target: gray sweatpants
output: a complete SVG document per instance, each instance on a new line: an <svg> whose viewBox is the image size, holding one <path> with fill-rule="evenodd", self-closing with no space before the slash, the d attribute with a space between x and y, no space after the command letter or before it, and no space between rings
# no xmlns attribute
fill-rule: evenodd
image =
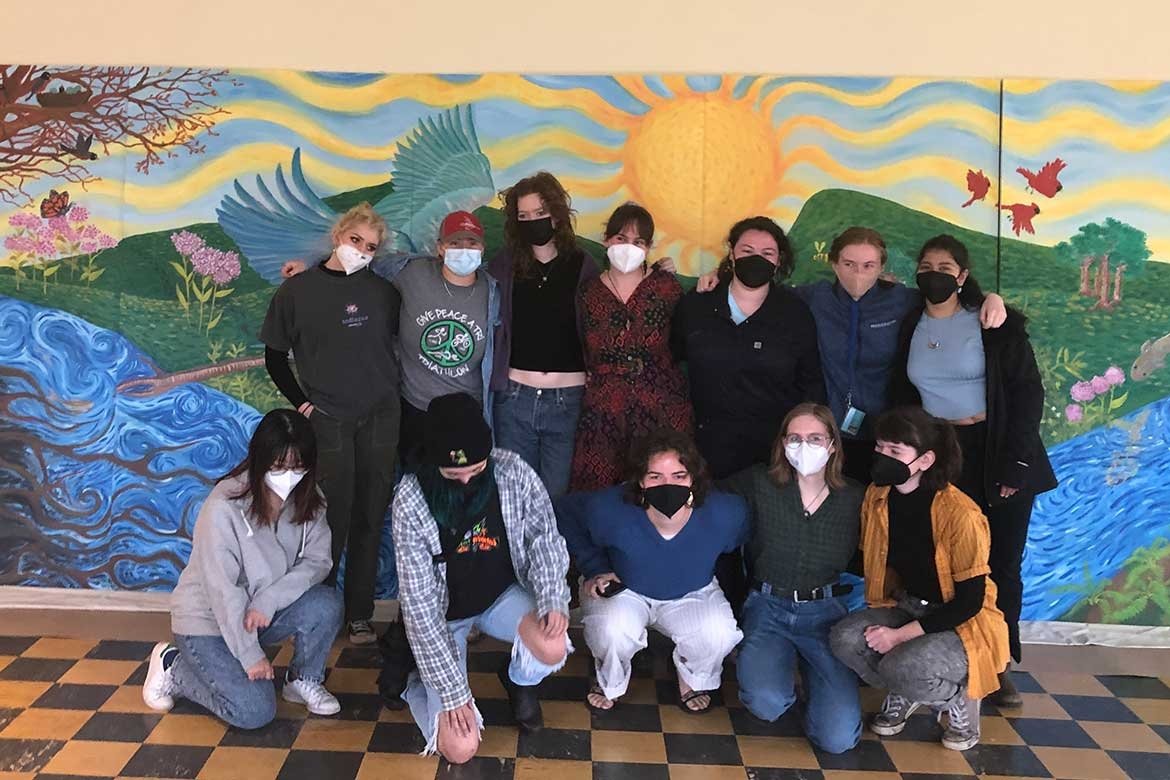
<svg viewBox="0 0 1170 780"><path fill-rule="evenodd" d="M830 645L835 655L870 686L883 689L937 709L945 709L965 697L967 689L968 661L962 642L954 630L926 634L901 644L885 655L879 654L866 644L865 631L868 626L875 625L898 628L929 613L931 608L914 599L901 595L896 607L865 609L848 615L835 625L830 632Z"/></svg>

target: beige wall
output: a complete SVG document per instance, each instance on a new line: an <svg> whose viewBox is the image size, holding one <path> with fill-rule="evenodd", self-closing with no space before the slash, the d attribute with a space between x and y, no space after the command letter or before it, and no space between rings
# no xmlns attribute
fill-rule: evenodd
<svg viewBox="0 0 1170 780"><path fill-rule="evenodd" d="M407 0L340 3L323 0L199 0L177 3L137 0L54 0L49 14L45 2L0 1L0 59L10 63L171 64L410 72L754 72L838 75L1010 76L1165 79L1170 77L1170 5L1164 0L1117 0L1107 3L1078 0L807 0L798 4L781 0L582 0Z"/></svg>

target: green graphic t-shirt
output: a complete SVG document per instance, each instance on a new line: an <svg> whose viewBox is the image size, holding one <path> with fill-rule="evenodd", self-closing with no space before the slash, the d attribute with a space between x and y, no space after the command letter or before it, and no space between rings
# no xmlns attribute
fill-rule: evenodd
<svg viewBox="0 0 1170 780"><path fill-rule="evenodd" d="M488 285L481 273L472 287L460 287L444 281L440 261L419 259L407 264L393 281L403 297L400 312L398 343L402 364L402 394L404 399L417 409L426 410L432 398L455 392L465 392L482 402L482 375L480 369L487 343Z"/></svg>

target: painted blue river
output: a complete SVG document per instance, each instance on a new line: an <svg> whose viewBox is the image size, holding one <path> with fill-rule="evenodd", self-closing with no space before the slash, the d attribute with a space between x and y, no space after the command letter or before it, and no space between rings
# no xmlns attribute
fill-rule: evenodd
<svg viewBox="0 0 1170 780"><path fill-rule="evenodd" d="M261 414L207 385L189 383L145 399L115 393L118 383L156 374L147 356L119 334L95 326L70 314L0 296L0 584L89 588L171 590L189 554L191 533L201 504L216 479L239 462ZM390 534L386 530L380 596L396 596Z"/></svg>
<svg viewBox="0 0 1170 780"><path fill-rule="evenodd" d="M242 457L249 435L261 416L253 409L203 384L181 385L153 398L134 398L114 392L120 381L156 374L147 357L121 335L94 326L70 314L0 296L0 584L162 590L171 589L189 553L191 531L199 508L212 483ZM1080 599L1058 588L1113 575L1132 552L1170 534L1170 399L1164 399L1117 422L1054 447L1050 453L1062 486L1038 499L1025 562L1025 619L1056 620ZM389 532L384 537L379 596L396 595Z"/></svg>

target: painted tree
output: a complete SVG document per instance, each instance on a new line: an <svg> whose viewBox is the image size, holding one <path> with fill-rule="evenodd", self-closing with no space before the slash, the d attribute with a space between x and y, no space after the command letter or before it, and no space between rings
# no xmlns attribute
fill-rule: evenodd
<svg viewBox="0 0 1170 780"><path fill-rule="evenodd" d="M0 201L24 206L32 199L26 187L40 178L51 177L84 185L95 180L86 163L98 158L97 152L120 148L142 155L135 167L142 174L182 150L195 155L205 150L198 136L209 132L226 111L217 105L218 88L228 77L228 71L206 69L98 66L56 67L0 64Z"/></svg>
<svg viewBox="0 0 1170 780"><path fill-rule="evenodd" d="M1146 242L1146 233L1114 218L1107 218L1101 223L1091 223L1081 226L1076 234L1055 246L1058 256L1070 263L1078 263L1081 268L1079 293L1083 296L1097 298L1094 308L1111 309L1122 300L1122 283L1126 271L1140 272L1151 253Z"/></svg>

